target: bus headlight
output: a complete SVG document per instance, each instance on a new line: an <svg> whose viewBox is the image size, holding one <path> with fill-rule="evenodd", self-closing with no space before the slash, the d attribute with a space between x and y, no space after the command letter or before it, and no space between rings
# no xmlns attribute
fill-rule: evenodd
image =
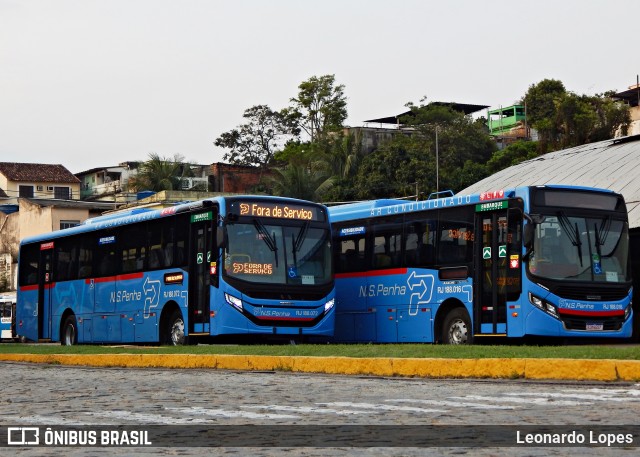
<svg viewBox="0 0 640 457"><path fill-rule="evenodd" d="M558 312L556 306L536 296L529 292L529 299L532 304L542 310L546 312L552 316L558 319Z"/></svg>
<svg viewBox="0 0 640 457"><path fill-rule="evenodd" d="M243 307L242 300L227 293L225 293L225 299L227 303L233 306L240 311L243 311Z"/></svg>
<svg viewBox="0 0 640 457"><path fill-rule="evenodd" d="M628 318L631 313L632 306L630 305L625 308L624 319L625 321Z"/></svg>
<svg viewBox="0 0 640 457"><path fill-rule="evenodd" d="M529 293L529 299L532 304L541 309L544 309L543 302L541 299L533 295L534 294Z"/></svg>
<svg viewBox="0 0 640 457"><path fill-rule="evenodd" d="M332 299L325 303L324 310L325 314L333 308L335 303L335 299Z"/></svg>

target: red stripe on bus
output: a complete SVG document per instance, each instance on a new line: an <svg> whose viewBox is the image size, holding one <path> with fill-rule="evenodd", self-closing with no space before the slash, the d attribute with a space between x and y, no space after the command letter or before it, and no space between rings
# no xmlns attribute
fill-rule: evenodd
<svg viewBox="0 0 640 457"><path fill-rule="evenodd" d="M24 286L20 287L20 291L24 292L29 291L38 290L40 285L36 284L34 285ZM44 284L44 289L50 289L55 288L56 284L57 283L54 282L50 283Z"/></svg>
<svg viewBox="0 0 640 457"><path fill-rule="evenodd" d="M315 319L313 318L292 318L272 317L259 317L255 316L256 318L260 320L281 321L311 321Z"/></svg>
<svg viewBox="0 0 640 457"><path fill-rule="evenodd" d="M592 311L570 310L562 308L558 310L560 314L574 315L591 317L602 317L613 316L624 315L624 310L604 311Z"/></svg>
<svg viewBox="0 0 640 457"><path fill-rule="evenodd" d="M134 273L119 275L115 278L120 281L125 280L141 279L144 276L143 272L137 272L139 273Z"/></svg>
<svg viewBox="0 0 640 457"><path fill-rule="evenodd" d="M131 280L136 279L140 279L144 277L144 272L139 272L137 273L133 273L114 276L101 277L97 278L90 278L85 279L85 283L90 283L92 279L96 283L112 282L117 280L120 281Z"/></svg>
<svg viewBox="0 0 640 457"><path fill-rule="evenodd" d="M362 272L342 273L335 274L335 278L338 279L346 278L365 277L385 276L390 275L402 275L407 274L408 268L398 268L394 269L378 270Z"/></svg>
<svg viewBox="0 0 640 457"><path fill-rule="evenodd" d="M116 280L116 276L108 276L110 277L93 278L93 281L96 283L111 282ZM91 278L87 279L85 279L85 283L87 283L87 284L91 282Z"/></svg>

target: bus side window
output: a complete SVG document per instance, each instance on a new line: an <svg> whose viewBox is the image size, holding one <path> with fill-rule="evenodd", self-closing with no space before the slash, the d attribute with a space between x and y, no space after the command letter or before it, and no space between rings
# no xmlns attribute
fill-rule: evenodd
<svg viewBox="0 0 640 457"><path fill-rule="evenodd" d="M92 266L93 258L93 250L89 242L90 238L84 235L79 241L78 260L79 267L78 272L78 278L82 279L87 278L92 276L93 272Z"/></svg>
<svg viewBox="0 0 640 457"><path fill-rule="evenodd" d="M53 276L55 281L63 281L71 279L75 279L75 275L77 270L73 271L76 266L73 256L75 249L73 249L68 239L61 239L56 243L55 254L55 260Z"/></svg>
<svg viewBox="0 0 640 457"><path fill-rule="evenodd" d="M350 272L361 271L364 267L364 237L352 238L341 241L339 245L339 251L336 257L336 270L338 273L343 272Z"/></svg>
<svg viewBox="0 0 640 457"><path fill-rule="evenodd" d="M29 245L24 245L20 250L19 284L22 286L36 284L38 280L37 276L38 270L39 248L39 244L31 244Z"/></svg>
<svg viewBox="0 0 640 457"><path fill-rule="evenodd" d="M413 221L405 225L405 265L409 267L431 267L435 262L435 249L433 245L433 238L430 234L429 225L424 222L417 222Z"/></svg>
<svg viewBox="0 0 640 457"><path fill-rule="evenodd" d="M164 251L161 246L152 246L149 253L149 269L154 269L161 268L165 266Z"/></svg>
<svg viewBox="0 0 640 457"><path fill-rule="evenodd" d="M393 268L401 266L403 260L402 256L403 238L402 230L403 226L401 217L394 217L376 220L373 225L373 232L372 245L369 251L372 256L373 268Z"/></svg>
<svg viewBox="0 0 640 457"><path fill-rule="evenodd" d="M467 211L463 208L448 208L440 210L438 228L439 232L438 253L437 251L438 263L441 266L455 266L465 264L470 264L473 260L473 243L474 239L473 222L474 214Z"/></svg>
<svg viewBox="0 0 640 457"><path fill-rule="evenodd" d="M99 276L109 276L114 274L116 264L115 259L116 255L114 251L110 251L103 255L100 261L98 270Z"/></svg>

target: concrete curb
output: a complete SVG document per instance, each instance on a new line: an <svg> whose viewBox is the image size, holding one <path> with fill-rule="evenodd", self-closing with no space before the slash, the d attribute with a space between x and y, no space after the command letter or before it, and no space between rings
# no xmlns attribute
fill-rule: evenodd
<svg viewBox="0 0 640 457"><path fill-rule="evenodd" d="M513 359L505 358L483 359L380 358L318 357L234 355L156 354L108 354L102 355L34 354L0 354L0 361L103 367L184 368L259 371L284 371L333 374L438 378L489 378L597 381L640 381L640 361L634 360L541 359Z"/></svg>

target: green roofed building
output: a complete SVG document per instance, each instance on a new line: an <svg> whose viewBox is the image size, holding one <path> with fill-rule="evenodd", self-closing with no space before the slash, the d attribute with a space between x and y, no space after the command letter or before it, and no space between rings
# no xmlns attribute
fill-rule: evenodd
<svg viewBox="0 0 640 457"><path fill-rule="evenodd" d="M499 137L504 136L522 138L528 138L526 122L526 114L524 105L512 105L514 106L504 107L488 111L488 116L487 125L491 135Z"/></svg>

